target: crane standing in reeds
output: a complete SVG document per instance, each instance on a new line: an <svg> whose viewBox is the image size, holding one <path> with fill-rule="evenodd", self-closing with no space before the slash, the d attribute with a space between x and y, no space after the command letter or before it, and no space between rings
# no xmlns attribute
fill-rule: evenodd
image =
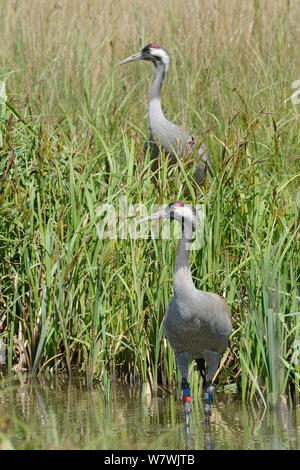
<svg viewBox="0 0 300 470"><path fill-rule="evenodd" d="M144 60L153 62L155 66L155 74L150 93L148 104L148 116L150 135L146 146L150 148L154 156L158 158L159 147L165 150L166 153L172 157L173 162L176 162L175 152L181 159L189 162L189 166L195 169L194 177L199 185L203 185L206 179L208 169L209 176L211 179L211 167L207 150L194 136L188 134L184 129L166 119L162 110L160 97L161 89L164 80L170 64L170 56L167 50L155 43L151 43L143 48L140 52L132 55L121 62L123 64L139 60Z"/></svg>
<svg viewBox="0 0 300 470"><path fill-rule="evenodd" d="M205 420L208 425L211 413L211 409L214 393L213 379L218 368L222 352L227 348L232 329L231 312L225 300L217 294L196 289L192 279L189 258L193 235L198 221L198 216L194 207L187 203L177 201L170 204L164 209L137 221L139 223L160 219L175 220L181 224L182 232L178 245L174 276L174 295L168 306L163 322L166 336L174 351L176 359L182 378L182 388L186 425L189 426L189 418L191 410L190 405L191 398L188 380L188 366L191 359L196 359L199 369L203 374L205 360L207 367L207 375L208 381L205 399Z"/></svg>

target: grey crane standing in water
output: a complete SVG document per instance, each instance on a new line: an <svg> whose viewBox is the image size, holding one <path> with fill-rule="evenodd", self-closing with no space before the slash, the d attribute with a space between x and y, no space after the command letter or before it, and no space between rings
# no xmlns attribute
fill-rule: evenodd
<svg viewBox="0 0 300 470"><path fill-rule="evenodd" d="M205 396L205 423L209 423L214 392L213 379L219 365L221 355L228 346L232 328L231 313L229 308L223 297L216 294L196 289L192 279L189 259L193 235L200 217L192 205L180 201L176 201L159 211L149 216L137 220L137 224L158 219L168 219L178 221L181 225L181 237L178 244L174 276L174 295L168 306L163 322L166 336L175 354L176 361L182 377L182 388L186 425L189 426L190 406L190 392L188 380L188 367L190 359L195 359L201 373L205 371L204 360L207 366L207 372L208 384Z"/></svg>
<svg viewBox="0 0 300 470"><path fill-rule="evenodd" d="M189 135L183 128L176 125L167 120L164 115L162 110L160 96L162 84L164 80L170 64L170 56L167 50L155 43L146 46L139 52L123 60L120 64L123 64L138 60L152 61L155 66L155 75L150 94L148 105L148 116L150 136L146 146L150 146L153 154L157 157L159 152L159 145L168 154L172 156L172 161L176 162L175 152L180 158L184 158L188 161L192 160L192 165L195 169L195 179L201 186L205 181L208 169L209 176L211 179L211 166L206 148L193 136Z"/></svg>

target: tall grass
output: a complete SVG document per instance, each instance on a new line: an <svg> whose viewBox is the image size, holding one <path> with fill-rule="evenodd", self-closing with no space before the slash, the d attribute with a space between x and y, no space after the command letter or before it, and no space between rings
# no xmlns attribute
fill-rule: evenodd
<svg viewBox="0 0 300 470"><path fill-rule="evenodd" d="M171 297L176 241L159 239L133 239L124 232L126 216L129 224L134 212L129 204L162 204L181 198L204 207L204 246L191 256L193 276L198 288L218 292L225 297L233 313L232 351L225 354L219 383L237 383L244 398L257 396L263 401L287 393L297 397L300 375L297 351L299 344L298 272L299 252L297 241L299 201L299 105L288 99L294 91L291 84L299 78L300 62L298 51L300 8L294 3L267 0L263 2L188 2L165 1L163 7L155 0L144 9L144 2L61 2L33 0L29 2L0 2L3 14L0 20L4 49L0 59L0 80L6 81L8 100L1 116L3 146L1 150L0 227L1 286L0 291L0 337L7 346L8 369L27 368L35 373L48 369L55 371L65 368L71 373L74 368L106 383L113 377L169 385L174 381L176 368L173 354L161 330L162 316ZM118 69L117 62L154 39L171 51L173 62L163 90L163 105L169 119L184 123L202 136L210 150L216 174L213 183L200 190L191 185L185 171L167 164L163 155L157 184L153 178L150 155L143 154L143 143L147 136L146 97L153 71L148 64L135 64ZM115 210L121 237L103 239L99 235L102 204L110 204ZM197 387L196 372L191 370L193 384Z"/></svg>

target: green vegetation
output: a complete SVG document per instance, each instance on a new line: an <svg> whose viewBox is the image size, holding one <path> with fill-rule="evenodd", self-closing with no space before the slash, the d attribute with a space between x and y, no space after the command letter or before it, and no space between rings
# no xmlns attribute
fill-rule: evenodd
<svg viewBox="0 0 300 470"><path fill-rule="evenodd" d="M300 7L295 3L267 0L263 3L230 1L213 5L209 2L180 1L152 2L145 8L143 1L106 2L104 6L95 1L53 1L7 2L0 0L2 14L0 20L2 51L0 61L0 80L6 82L7 104L1 107L0 212L0 340L6 344L8 371L24 367L35 373L47 370L76 370L107 385L112 377L171 385L176 377L174 356L161 331L162 317L171 295L176 241L163 239L99 238L100 205L112 204L118 215L133 217L129 204L163 204L179 199L204 206L204 246L191 255L193 274L197 287L224 295L233 313L232 350L226 351L218 379L220 385L238 384L243 397L257 397L264 402L284 394L299 398L299 274L298 217L300 201L299 186L300 104L289 98L295 91L291 85L300 78L299 34L300 30ZM150 156L143 153L143 144L147 137L146 97L153 71L150 65L141 63L119 68L118 62L150 41L157 41L170 50L173 61L163 91L163 107L168 119L184 123L202 137L210 150L216 175L213 183L201 190L192 185L185 171L169 165L162 154L158 185L153 179ZM121 200L129 207L129 214L122 213ZM196 372L192 372L192 383L197 387Z"/></svg>

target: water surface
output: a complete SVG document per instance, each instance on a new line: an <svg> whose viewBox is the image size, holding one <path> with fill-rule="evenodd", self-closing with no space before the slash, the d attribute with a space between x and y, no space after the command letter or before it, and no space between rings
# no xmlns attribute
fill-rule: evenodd
<svg viewBox="0 0 300 470"><path fill-rule="evenodd" d="M175 393L153 397L145 387L116 384L111 385L110 393L107 397L100 385L87 386L85 379L75 378L71 380L60 376L36 378L21 376L11 379L0 379L0 448L29 449L137 449L182 450L187 448L198 449L300 449L300 408L281 407L275 410L258 407L253 404L243 405L238 395L232 393L216 392L210 427L204 425L203 396L193 400L189 433L185 428L182 404Z"/></svg>

